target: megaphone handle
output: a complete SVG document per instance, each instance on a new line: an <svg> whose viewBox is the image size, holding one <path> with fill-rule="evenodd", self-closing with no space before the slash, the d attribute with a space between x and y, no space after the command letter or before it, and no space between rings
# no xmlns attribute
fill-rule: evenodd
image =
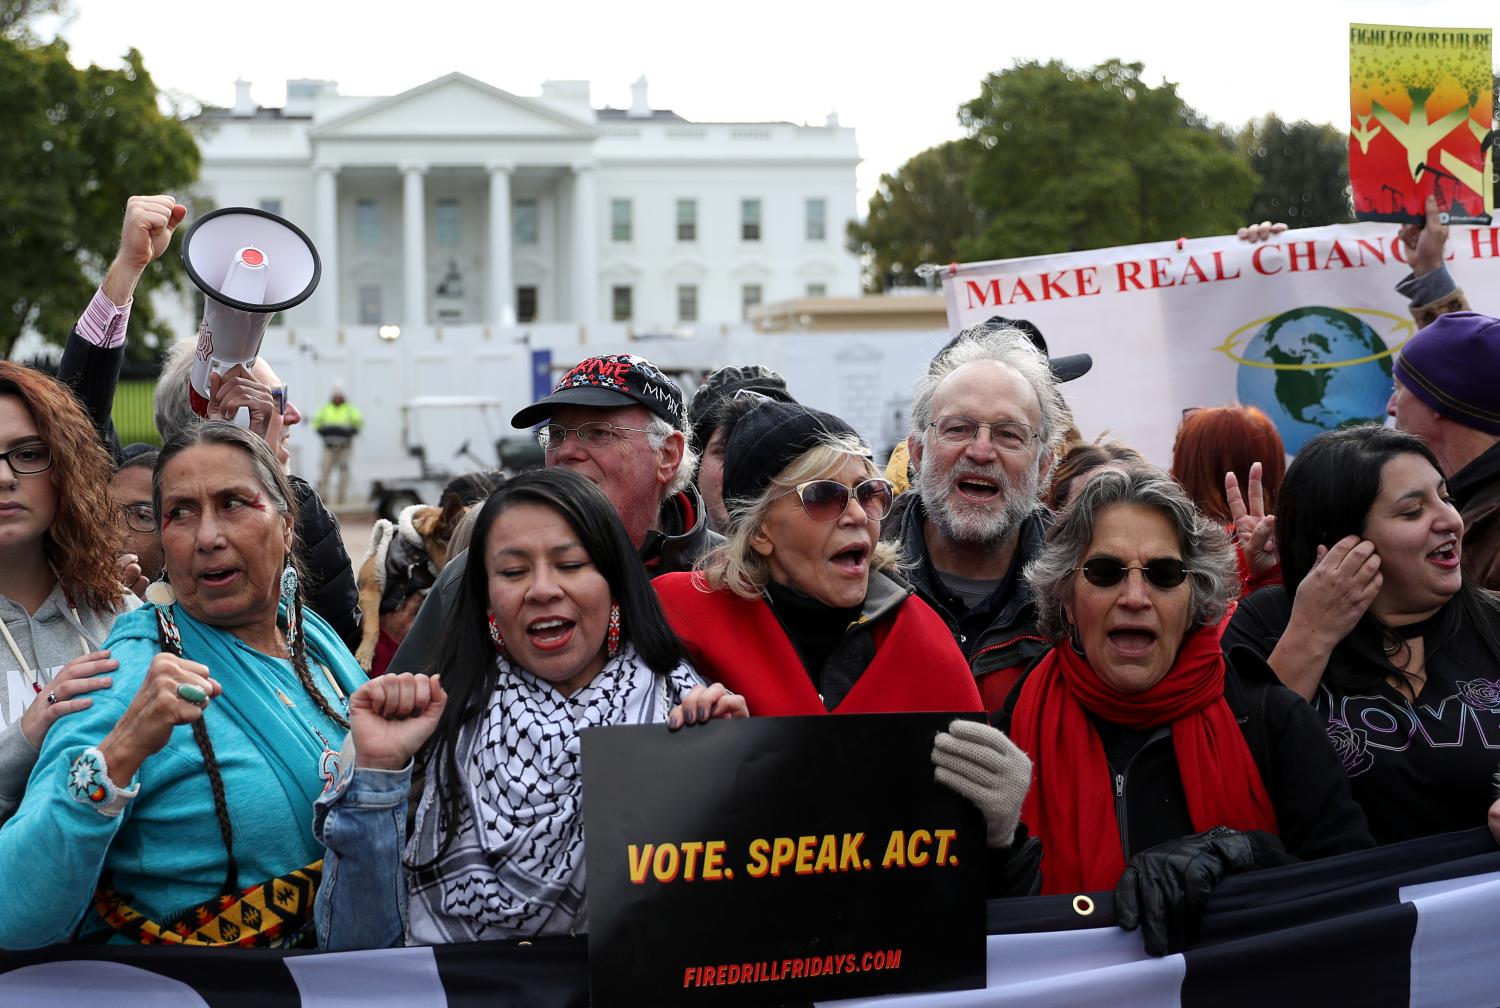
<svg viewBox="0 0 1500 1008"><path fill-rule="evenodd" d="M243 428L249 429L251 424L250 413L248 407L241 406L236 412L233 419L234 424Z"/></svg>

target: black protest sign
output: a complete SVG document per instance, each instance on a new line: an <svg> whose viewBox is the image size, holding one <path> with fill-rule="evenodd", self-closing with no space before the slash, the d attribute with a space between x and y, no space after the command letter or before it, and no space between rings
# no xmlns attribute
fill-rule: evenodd
<svg viewBox="0 0 1500 1008"><path fill-rule="evenodd" d="M920 990L960 989L984 986L984 833L977 809L933 779L932 741L956 715L900 714L722 720L670 733L660 724L591 729L582 733L591 991L594 1005L765 1004Z"/></svg>

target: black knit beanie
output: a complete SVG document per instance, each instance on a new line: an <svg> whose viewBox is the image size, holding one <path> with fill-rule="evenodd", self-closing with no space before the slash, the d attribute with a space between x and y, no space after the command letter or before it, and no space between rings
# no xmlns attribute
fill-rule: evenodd
<svg viewBox="0 0 1500 1008"><path fill-rule="evenodd" d="M848 435L858 437L852 427L836 416L797 404L769 401L748 411L726 430L723 494L724 501L748 501L758 497L779 473L795 460L830 436Z"/></svg>

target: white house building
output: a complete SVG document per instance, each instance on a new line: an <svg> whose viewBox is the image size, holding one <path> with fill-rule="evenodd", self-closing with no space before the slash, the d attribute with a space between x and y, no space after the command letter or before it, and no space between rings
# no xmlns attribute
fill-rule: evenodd
<svg viewBox="0 0 1500 1008"><path fill-rule="evenodd" d="M587 81L546 81L537 97L518 96L455 72L391 97L340 96L333 81L289 80L284 108L260 108L242 80L232 109L203 112L201 191L214 206L244 205L273 211L300 225L316 243L323 261L322 284L294 322L328 327L400 325L413 335L433 326L617 323L635 334L692 333L741 323L756 304L793 298L855 296L860 292L859 262L845 247L845 224L856 216L855 133L830 116L827 124L693 122L649 106L645 78L636 82L629 109L593 108Z"/></svg>

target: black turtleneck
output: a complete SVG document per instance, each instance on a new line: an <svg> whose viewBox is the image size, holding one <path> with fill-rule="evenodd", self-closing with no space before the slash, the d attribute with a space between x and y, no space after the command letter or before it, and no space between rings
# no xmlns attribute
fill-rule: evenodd
<svg viewBox="0 0 1500 1008"><path fill-rule="evenodd" d="M824 681L824 671L830 657L843 639L850 624L859 619L864 603L842 608L829 606L796 589L771 582L767 587L767 596L771 607L794 647L815 687L830 708L842 700L852 682L839 684Z"/></svg>

